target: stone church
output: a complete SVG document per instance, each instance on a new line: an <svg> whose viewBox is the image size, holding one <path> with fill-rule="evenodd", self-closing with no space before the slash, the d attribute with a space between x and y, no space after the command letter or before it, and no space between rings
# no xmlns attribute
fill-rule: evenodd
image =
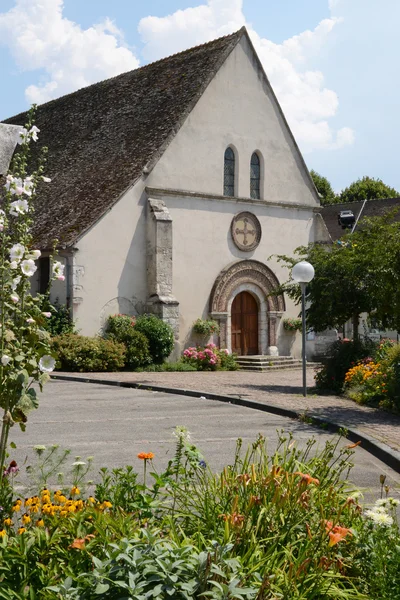
<svg viewBox="0 0 400 600"><path fill-rule="evenodd" d="M238 32L90 86L38 107L36 122L41 131L38 143L49 147L46 174L53 180L40 191L36 213L35 238L43 252L35 284L40 291L46 288L49 275L49 261L46 255L57 238L58 254L66 265L66 283L57 282L51 293L70 306L80 334L94 335L100 332L108 316L115 313L138 314L150 311L172 324L176 336L176 355L193 342L191 329L196 318L213 318L220 324L219 345L242 355L299 355L300 340L283 330L282 318L297 317L300 309L287 297L269 295L279 282L287 281L288 273L273 257L277 254L291 254L296 247L327 236L317 192L298 147L246 31L244 27ZM26 115L20 114L5 122L9 125L24 125Z"/></svg>

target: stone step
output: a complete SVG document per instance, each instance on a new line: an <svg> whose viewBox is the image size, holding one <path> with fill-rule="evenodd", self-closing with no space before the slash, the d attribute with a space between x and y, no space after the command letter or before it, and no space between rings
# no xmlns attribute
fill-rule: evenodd
<svg viewBox="0 0 400 600"><path fill-rule="evenodd" d="M237 361L242 371L265 371L294 369L298 369L302 367L302 361L303 360L288 356L275 357L269 356L248 356L244 357L238 357ZM307 362L307 368L314 368L319 365L313 362Z"/></svg>
<svg viewBox="0 0 400 600"><path fill-rule="evenodd" d="M271 364L276 364L291 363L294 361L299 360L292 357L271 357L267 356L261 357L250 356L246 357L238 357L237 359L239 363L246 364L262 364L266 363Z"/></svg>

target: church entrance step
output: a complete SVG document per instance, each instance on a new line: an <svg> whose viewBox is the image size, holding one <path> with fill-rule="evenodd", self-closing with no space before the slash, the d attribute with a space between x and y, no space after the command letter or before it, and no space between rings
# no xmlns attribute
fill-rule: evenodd
<svg viewBox="0 0 400 600"><path fill-rule="evenodd" d="M241 370L248 371L265 371L301 368L302 364L301 359L297 359L291 356L272 356L266 355L264 356L256 355L250 356L238 356L237 361L240 366ZM306 367L315 367L317 363L308 363Z"/></svg>

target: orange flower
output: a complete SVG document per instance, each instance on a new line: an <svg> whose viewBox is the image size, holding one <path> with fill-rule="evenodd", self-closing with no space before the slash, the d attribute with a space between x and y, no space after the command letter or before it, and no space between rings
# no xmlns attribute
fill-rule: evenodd
<svg viewBox="0 0 400 600"><path fill-rule="evenodd" d="M306 483L306 485L312 484L319 485L320 481L316 478L314 478L308 474L305 474L301 472L295 472L294 475L297 475L301 477L300 485L302 483Z"/></svg>
<svg viewBox="0 0 400 600"><path fill-rule="evenodd" d="M85 544L86 542L85 538L78 538L74 540L70 546L70 548L75 548L80 550L85 548Z"/></svg>
<svg viewBox="0 0 400 600"><path fill-rule="evenodd" d="M142 452L138 454L137 457L142 460L151 460L154 458L154 454L152 452L146 453Z"/></svg>
<svg viewBox="0 0 400 600"><path fill-rule="evenodd" d="M325 522L325 527L330 539L329 544L330 547L337 544L344 539L348 535L352 535L350 528L341 527L340 525L333 526L333 524L330 520Z"/></svg>

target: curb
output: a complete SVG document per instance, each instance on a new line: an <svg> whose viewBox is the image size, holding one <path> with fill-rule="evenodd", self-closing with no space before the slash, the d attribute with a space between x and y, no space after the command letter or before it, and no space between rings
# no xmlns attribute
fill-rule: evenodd
<svg viewBox="0 0 400 600"><path fill-rule="evenodd" d="M302 421L306 423L326 430L335 433L345 429L347 439L354 443L361 441L362 448L377 458L398 473L400 473L400 452L364 433L356 429L349 429L345 424L335 423L321 417L312 417L308 418L305 414L273 404L266 404L254 401L243 399L238 396L230 396L183 389L129 382L113 381L102 379L96 379L88 377L61 375L53 374L50 378L55 380L70 381L144 390L162 392L170 394L181 395L223 402Z"/></svg>

